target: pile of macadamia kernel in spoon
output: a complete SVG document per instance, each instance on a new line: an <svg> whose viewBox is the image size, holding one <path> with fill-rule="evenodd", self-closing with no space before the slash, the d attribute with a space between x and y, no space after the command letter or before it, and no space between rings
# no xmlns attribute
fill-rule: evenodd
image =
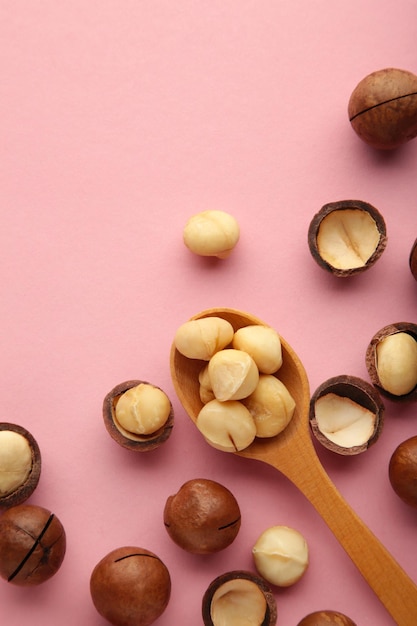
<svg viewBox="0 0 417 626"><path fill-rule="evenodd" d="M295 410L295 402L287 388L279 378L279 370L282 364L282 352L279 334L270 326L250 325L236 330L227 320L214 316L187 321L177 329L174 340L175 347L185 357L202 361L199 377L200 398L203 406L197 417L196 425L208 443L217 449L228 452L235 452L247 448L256 437L263 438L274 437L284 430L292 418Z"/></svg>

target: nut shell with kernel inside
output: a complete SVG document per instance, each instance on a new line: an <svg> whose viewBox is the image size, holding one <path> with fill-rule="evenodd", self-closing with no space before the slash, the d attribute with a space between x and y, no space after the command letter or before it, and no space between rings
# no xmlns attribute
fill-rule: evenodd
<svg viewBox="0 0 417 626"><path fill-rule="evenodd" d="M20 425L4 422L0 426L0 509L5 509L22 503L30 497L38 485L41 471L41 453L37 442L30 432Z"/></svg>
<svg viewBox="0 0 417 626"><path fill-rule="evenodd" d="M277 607L274 595L270 587L264 579L249 571L243 570L234 570L220 575L211 582L203 597L202 604L202 614L204 626L219 626L223 625L238 626L245 624L256 626L275 626L277 619Z"/></svg>
<svg viewBox="0 0 417 626"><path fill-rule="evenodd" d="M241 514L238 502L230 490L213 480L199 478L190 480L183 484L176 494L168 497L164 510L164 524L169 535L174 542L186 551L196 554L208 554L217 552L226 548L234 541L239 531L241 523Z"/></svg>
<svg viewBox="0 0 417 626"><path fill-rule="evenodd" d="M129 380L115 386L104 398L102 411L105 426L112 439L123 447L133 451L145 452L156 449L170 437L174 423L174 413L172 405L168 397L162 389L148 382L140 380ZM156 424L155 428L148 428L149 424ZM119 400L122 411L118 412Z"/></svg>
<svg viewBox="0 0 417 626"><path fill-rule="evenodd" d="M149 550L134 546L123 546L110 552L94 567L90 579L90 592L93 603L98 613L114 626L149 626L157 620L165 610L169 602L171 591L171 579L168 569L159 557Z"/></svg>
<svg viewBox="0 0 417 626"><path fill-rule="evenodd" d="M387 234L385 221L378 209L367 202L354 199L326 203L313 217L308 228L308 244L312 257L320 267L338 277L349 277L363 272L373 266L385 250L387 242Z"/></svg>

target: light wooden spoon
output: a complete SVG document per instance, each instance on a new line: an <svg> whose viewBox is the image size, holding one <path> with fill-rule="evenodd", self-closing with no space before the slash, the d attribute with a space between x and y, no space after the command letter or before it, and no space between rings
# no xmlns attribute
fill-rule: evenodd
<svg viewBox="0 0 417 626"><path fill-rule="evenodd" d="M382 544L360 519L338 492L323 468L317 455L310 436L309 415L310 392L307 376L299 357L282 337L283 364L279 371L279 377L289 389L296 403L294 418L282 433L270 439L256 439L247 449L235 453L241 456L265 462L283 473L306 497L321 516L383 604L399 626L413 626L417 624L417 587ZM203 404L200 399L198 376L203 362L186 358L177 351L173 344L170 359L172 381L179 400L194 423ZM241 311L225 308L214 308L195 315L192 319L213 316L221 317L229 321L235 329L252 324L267 325L252 315Z"/></svg>

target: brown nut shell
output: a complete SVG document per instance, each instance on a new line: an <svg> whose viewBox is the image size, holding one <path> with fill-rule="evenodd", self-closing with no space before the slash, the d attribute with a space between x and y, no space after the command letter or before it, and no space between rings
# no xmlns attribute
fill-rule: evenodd
<svg viewBox="0 0 417 626"><path fill-rule="evenodd" d="M355 622L345 615L337 611L329 610L322 610L313 612L304 617L296 626L356 626Z"/></svg>
<svg viewBox="0 0 417 626"><path fill-rule="evenodd" d="M371 381L383 396L395 402L410 402L417 401L417 385L408 393L401 395L397 395L385 389L380 380L377 364L377 348L381 341L388 337L397 333L407 333L417 341L417 324L406 322L398 322L385 326L376 332L372 338L366 350L365 357L365 361Z"/></svg>
<svg viewBox="0 0 417 626"><path fill-rule="evenodd" d="M66 537L64 529L58 518L48 510L40 506L21 504L7 510L0 518L0 576L11 583L22 586L31 586L41 584L53 576L61 566L65 555L66 547Z"/></svg>
<svg viewBox="0 0 417 626"><path fill-rule="evenodd" d="M308 228L308 244L312 257L320 267L338 277L347 277L360 273L372 267L382 254L386 247L387 241L386 225L382 214L373 206L367 202L352 199L326 203L313 217ZM334 249L334 241L338 244Z"/></svg>
<svg viewBox="0 0 417 626"><path fill-rule="evenodd" d="M416 238L412 246L409 257L409 264L410 270L415 280L417 281L417 238Z"/></svg>
<svg viewBox="0 0 417 626"><path fill-rule="evenodd" d="M417 508L417 436L413 436L399 444L392 454L389 464L389 481L394 491L402 501L414 508Z"/></svg>
<svg viewBox="0 0 417 626"><path fill-rule="evenodd" d="M21 504L29 498L37 487L40 478L41 470L41 454L39 446L32 434L23 427L12 423L4 422L0 424L0 431L12 431L23 436L27 441L31 450L32 464L30 471L24 482L12 492L0 497L0 509L7 508Z"/></svg>
<svg viewBox="0 0 417 626"><path fill-rule="evenodd" d="M125 546L116 549L107 554L93 569L90 579L90 592L93 603L98 613L114 626L149 626L163 614L169 602L171 590L171 581L168 569L158 556L149 550L133 546Z"/></svg>
<svg viewBox="0 0 417 626"><path fill-rule="evenodd" d="M277 622L277 610L276 601L271 589L264 579L251 572L243 570L234 570L221 575L211 582L203 597L202 604L202 614L204 626L215 626L221 623L229 623L223 616L216 620L214 611L220 611L220 615L228 611L228 599L233 600L234 591L240 595L245 594L245 589L256 604L255 610L249 601L243 609L242 622L245 617L248 623L252 623L248 618L248 612L254 609L259 616L252 622L264 626L274 626ZM238 623L236 612L239 608L239 604L232 605L233 623Z"/></svg>
<svg viewBox="0 0 417 626"><path fill-rule="evenodd" d="M162 391L159 387L148 382L140 380L130 380L121 383L114 387L105 397L103 403L103 417L105 426L109 434L118 444L127 449L134 451L144 452L156 449L170 437L174 423L174 411L171 403L171 409L167 420L164 425L155 432L148 435L138 435L128 432L118 425L115 416L115 408L118 401L122 394L132 388L142 384L151 385Z"/></svg>
<svg viewBox="0 0 417 626"><path fill-rule="evenodd" d="M343 455L356 455L364 452L377 441L383 428L385 407L377 390L374 386L359 377L348 375L340 375L327 379L316 389L311 398L309 417L311 429L317 440L326 448L333 452ZM361 427L358 419L350 424L345 417L343 423L337 413L354 408L356 413L357 406L364 409L363 414L361 408ZM329 413L324 417L325 421L321 422L318 417L318 400L329 399L328 409Z"/></svg>
<svg viewBox="0 0 417 626"><path fill-rule="evenodd" d="M417 136L417 76L409 71L396 68L386 68L372 73L362 79L352 92L348 105L348 113L350 122L357 135L367 144L378 149L387 150L396 148Z"/></svg>
<svg viewBox="0 0 417 626"><path fill-rule="evenodd" d="M200 478L187 481L176 494L168 497L164 510L164 524L169 535L174 542L186 551L196 554L209 554L225 549L234 541L239 531L241 523L241 516L240 509L235 497L227 488L215 481Z"/></svg>

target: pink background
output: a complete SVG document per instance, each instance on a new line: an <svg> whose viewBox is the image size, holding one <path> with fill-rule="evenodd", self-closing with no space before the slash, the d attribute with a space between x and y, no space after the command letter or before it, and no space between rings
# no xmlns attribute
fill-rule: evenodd
<svg viewBox="0 0 417 626"><path fill-rule="evenodd" d="M246 309L274 326L297 351L308 373L312 390L328 377L346 373L368 378L363 355L374 333L389 322L415 321L417 285L408 269L408 255L417 233L417 141L389 154L366 147L349 128L347 102L356 83L369 72L391 66L416 71L417 9L414 0L272 2L265 0L220 1L4 0L0 4L1 147L0 178L2 222L0 231L2 420L22 424L36 437L42 451L43 469L39 486L29 501L52 509L66 527L68 547L63 567L53 579L36 589L18 588L0 580L1 622L13 626L50 624L104 626L89 597L89 573L106 552L123 545L135 545L155 551L171 570L173 597L158 626L202 624L200 609L203 593L215 576L233 569L253 569L250 549L260 533L271 524L287 524L300 530L309 542L311 563L305 577L292 588L276 591L280 624L292 626L313 609L332 608L346 613L361 626L389 626L394 623L311 506L281 474L266 466L215 451L205 444L175 397L169 373L169 351L175 329L196 312L216 305ZM362 456L344 459L319 448L319 457L343 495L415 580L416 513L396 498L387 480L388 461L397 443L416 433L416 407L386 402L386 424L378 443ZM325 203L349 198L365 200L378 208L385 217L389 239L386 251L373 269L348 281L335 278L315 265L305 240L312 215ZM218 555L203 557L187 554L170 541L161 520L165 502L186 480L200 476L217 480L233 490L242 510L242 528L234 544ZM105 432L101 415L103 397L114 385L133 377L162 386L175 404L176 422L171 439L158 451L138 456L119 447ZM182 243L182 228L190 215L212 207L233 213L241 225L241 239L231 258L219 262L193 256Z"/></svg>

